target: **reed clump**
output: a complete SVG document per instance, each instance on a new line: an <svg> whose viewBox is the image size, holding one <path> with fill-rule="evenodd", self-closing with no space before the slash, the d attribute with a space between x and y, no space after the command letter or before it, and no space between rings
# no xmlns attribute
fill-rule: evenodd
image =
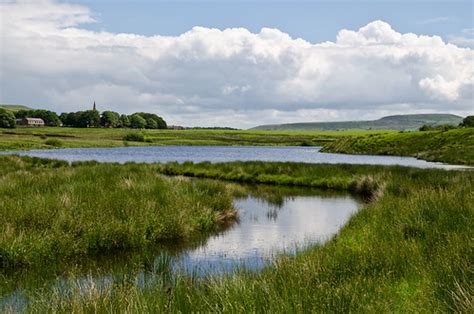
<svg viewBox="0 0 474 314"><path fill-rule="evenodd" d="M3 270L48 265L79 257L107 254L114 252L142 249L160 242L188 239L215 230L222 221L229 221L234 213L232 194L219 182L202 180L196 181L170 178L157 175L153 165L77 163L71 166L64 162L9 156L0 156L0 224L3 228L0 234L0 264Z"/></svg>

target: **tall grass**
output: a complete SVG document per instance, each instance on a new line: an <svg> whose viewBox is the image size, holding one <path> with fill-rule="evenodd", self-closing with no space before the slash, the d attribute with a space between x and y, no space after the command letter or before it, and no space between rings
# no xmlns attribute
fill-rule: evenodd
<svg viewBox="0 0 474 314"><path fill-rule="evenodd" d="M73 290L65 295L58 287L50 287L28 296L31 302L28 306L31 311L50 312L338 312L473 312L474 280L474 197L473 191L474 172L350 165L315 165L284 163L265 163L253 162L218 164L118 165L96 165L92 163L81 163L71 168L58 163L44 165L42 161L10 157L6 170L9 174L2 176L0 185L2 196L12 195L16 201L2 199L2 204L9 204L10 211L2 211L3 223L10 221L26 222L28 217L47 226L32 204L27 206L29 215L22 215L16 204L27 204L13 186L8 189L10 178L15 178L16 189L23 190L33 187L27 195L49 195L54 199L52 190L59 189L61 196L69 190L50 178L73 185L74 195L88 204L100 204L107 208L108 219L100 222L120 221L121 215L106 205L115 198L128 199L134 203L138 202L143 213L133 211L125 218L138 231L141 225L130 215L141 215L141 223L150 221L149 211L144 209L147 203L133 196L133 190L126 190L131 186L139 194L149 195L147 189L162 198L167 218L173 221L180 214L172 209L178 200L173 193L196 203L207 205L215 212L225 208L226 193L221 184L204 183L204 187L194 186L181 177L170 179L162 178L157 172L224 179L245 182L269 182L275 184L321 186L358 191L375 191L376 201L370 202L354 216L336 237L323 246L311 248L294 257L282 256L271 266L256 274L242 270L239 274L218 277L198 278L178 276L144 287L138 284L140 273L131 273L111 286L100 287L71 276ZM139 180L132 176L131 182L125 182L132 172L144 176L151 187L141 186ZM31 172L36 179L22 179L21 172ZM114 194L110 198L92 191L97 190ZM92 198L82 199L83 194L105 199L100 202ZM21 232L14 235L22 243L24 238ZM157 269L167 269L164 260ZM188 217L181 217L181 222L189 221ZM8 219L3 218L3 213L10 215ZM54 215L45 215L55 221ZM25 162L36 166L24 166ZM38 249L41 245L28 248ZM89 220L90 227L95 223ZM166 193L158 192L164 188ZM166 182L172 182L171 188Z"/></svg>
<svg viewBox="0 0 474 314"><path fill-rule="evenodd" d="M188 238L214 230L217 222L223 220L223 214L233 211L232 196L222 183L207 181L192 182L186 179L164 177L153 170L152 166L130 164L124 165L88 163L70 166L65 163L56 161L47 161L31 158L8 157L2 156L0 160L0 224L2 228L0 235L0 265L4 268L12 268L46 265L78 257L138 249L161 242Z"/></svg>

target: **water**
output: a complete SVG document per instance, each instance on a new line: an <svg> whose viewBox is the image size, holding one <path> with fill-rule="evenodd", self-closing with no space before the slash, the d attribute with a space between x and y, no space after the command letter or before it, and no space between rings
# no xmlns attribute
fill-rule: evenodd
<svg viewBox="0 0 474 314"><path fill-rule="evenodd" d="M317 194L319 195L307 195L285 196L280 199L278 203L272 203L265 199L254 196L236 199L234 203L239 213L239 221L224 233L210 237L205 243L198 247L182 252L177 259L177 266L188 273L192 272L200 274L229 272L241 266L253 270L261 268L276 255L283 253L295 254L298 249L304 249L307 245L322 244L336 233L358 209L359 203L353 198L349 196Z"/></svg>
<svg viewBox="0 0 474 314"><path fill-rule="evenodd" d="M245 186L249 194L235 199L233 204L239 213L239 220L224 230L194 242L157 248L154 252L135 254L119 254L75 263L70 268L37 274L26 272L11 276L6 276L0 283L0 312L3 305L21 309L28 301L28 295L34 295L38 289L52 289L67 294L69 290L78 293L86 293L91 289L110 289L114 285L120 284L126 281L141 288L162 285L177 272L200 277L210 275L218 275L242 269L256 271L271 263L276 256L283 253L294 254L310 245L322 244L335 235L361 205L360 201L348 194L331 192L323 192L312 189L262 186Z"/></svg>
<svg viewBox="0 0 474 314"><path fill-rule="evenodd" d="M45 158L58 159L69 161L88 161L93 160L101 162L116 162L120 163L131 162L143 162L147 163L176 161L181 163L186 161L199 162L208 161L212 162L251 161L269 161L292 162L321 163L331 163L385 165L397 165L424 168L435 168L450 169L467 167L425 161L410 157L339 154L320 152L321 147L265 146L144 146L139 147L97 148L75 148L39 150L0 152L2 154L14 154Z"/></svg>

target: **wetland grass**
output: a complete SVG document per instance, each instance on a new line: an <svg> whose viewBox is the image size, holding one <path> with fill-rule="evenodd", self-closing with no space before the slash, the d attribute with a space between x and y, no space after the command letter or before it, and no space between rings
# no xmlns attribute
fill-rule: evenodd
<svg viewBox="0 0 474 314"><path fill-rule="evenodd" d="M78 278L70 293L64 294L56 287L46 288L29 296L28 311L36 312L200 312L474 312L474 289L474 216L473 171L453 171L396 167L345 165L314 165L291 163L268 163L252 162L150 165L99 165L92 163L79 163L71 167L59 162L13 157L2 157L2 169L8 173L1 176L2 209L7 204L10 210L2 212L3 223L29 227L28 218L44 226L52 222L59 227L57 202L61 202L60 196L68 192L81 200L94 221L88 220L90 229L104 231L105 244L123 234L109 231L109 227L125 219L129 230L147 230L140 225L154 222L146 205L152 196L160 198L167 224L166 234L183 235L186 230L213 229L216 213L228 208L231 199L224 183L205 183L199 188L183 177L163 178L159 173L231 180L241 182L324 187L376 195L342 229L340 233L323 246L315 246L293 257L283 255L261 272L242 271L233 275L201 278L179 275L170 280L145 287L138 285L140 274L131 274L113 286L102 289L92 284L83 286ZM29 231L11 228L2 237L2 248L15 247L14 243L38 243L24 239L40 239L39 235ZM31 198L40 200L36 194L49 196L56 212L40 210L32 201L25 213L19 205L25 202L18 191L28 190ZM125 200L141 210L123 213L106 204ZM122 238L128 246L146 239L146 232L131 232ZM31 260L42 257L52 249L43 251L43 245L34 245L26 255ZM97 196L99 191L112 193L111 197ZM24 172L31 172L33 179L24 179ZM196 219L181 215L182 210ZM80 243L99 243L80 239ZM96 214L100 223L101 229L95 223ZM178 209L175 204L188 204ZM90 234L89 229L83 229L83 234ZM16 185L10 187L10 177ZM139 224L133 215L141 217ZM202 217L202 206L207 205ZM166 269L165 262L159 269Z"/></svg>
<svg viewBox="0 0 474 314"><path fill-rule="evenodd" d="M231 194L221 183L210 181L192 181L163 176L152 170L152 166L129 164L125 165L89 163L71 166L63 162L11 156L0 156L0 224L3 230L0 236L0 264L3 269L35 266L39 267L77 257L138 249L161 242L184 239L214 230L217 222L221 222L232 218L233 207Z"/></svg>

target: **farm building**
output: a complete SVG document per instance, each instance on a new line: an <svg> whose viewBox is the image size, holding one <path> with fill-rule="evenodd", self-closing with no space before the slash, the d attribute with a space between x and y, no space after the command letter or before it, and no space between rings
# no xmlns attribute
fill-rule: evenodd
<svg viewBox="0 0 474 314"><path fill-rule="evenodd" d="M17 118L16 123L18 126L37 127L44 127L45 125L44 121L40 118L21 118L23 119L18 119Z"/></svg>

